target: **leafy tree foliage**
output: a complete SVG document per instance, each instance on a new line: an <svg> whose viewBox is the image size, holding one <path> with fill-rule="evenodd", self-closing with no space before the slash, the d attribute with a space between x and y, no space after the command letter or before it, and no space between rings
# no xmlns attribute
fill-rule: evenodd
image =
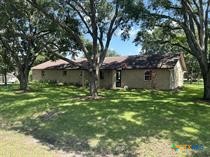
<svg viewBox="0 0 210 157"><path fill-rule="evenodd" d="M108 50L107 55L105 56L109 57L120 56L120 54L114 50Z"/></svg>
<svg viewBox="0 0 210 157"><path fill-rule="evenodd" d="M183 51L184 50L175 43L179 43L180 41L181 40L186 43L183 38L183 34L178 35L174 36L171 35L167 33L164 29L160 28L156 28L152 31L144 30L138 32L134 41L136 45L141 44L142 48L141 47L142 52L146 53L157 54L163 54L171 52L175 53ZM176 32L177 34L179 33L177 32Z"/></svg>
<svg viewBox="0 0 210 157"><path fill-rule="evenodd" d="M37 39L41 39L47 32L44 26L45 19L41 16L38 13L35 9L31 8L29 4L24 1L1 1L1 17L4 17L3 21L1 25L1 35L0 37L1 43L5 49L7 49L8 53L13 59L17 68L17 77L20 83L20 90L27 90L29 72L35 60L38 53L43 49L44 45L42 41Z"/></svg>
<svg viewBox="0 0 210 157"><path fill-rule="evenodd" d="M48 20L33 7L32 8L31 4L24 0L21 1L17 0L2 0L0 3L0 16L2 17L0 27L0 43L7 51L7 55L12 57L14 64L17 69L17 77L20 83L20 90L27 90L29 73L38 55L45 53L48 53L48 57L61 56L58 52L65 53L71 53L70 49L75 46L71 40L67 39L65 33L59 31L59 28L54 27L54 23Z"/></svg>
<svg viewBox="0 0 210 157"><path fill-rule="evenodd" d="M199 65L199 64L195 57L194 57L190 54L185 54L185 61L187 68L187 74L186 76L188 81L191 83L194 81L199 81L197 80L201 78L201 71Z"/></svg>

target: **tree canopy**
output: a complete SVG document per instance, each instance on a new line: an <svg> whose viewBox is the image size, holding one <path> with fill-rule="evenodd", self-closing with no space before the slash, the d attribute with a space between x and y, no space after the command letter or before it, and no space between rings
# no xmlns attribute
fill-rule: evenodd
<svg viewBox="0 0 210 157"><path fill-rule="evenodd" d="M66 38L66 33L60 30L55 25L51 20L47 19L35 8L29 3L25 0L21 1L15 0L16 1L10 0L2 0L0 4L0 14L2 18L0 26L0 43L7 51L6 55L12 57L14 64L17 69L17 77L20 83L20 90L27 90L29 72L35 61L37 57L44 54L45 55L52 59L53 58L57 57L61 58L63 56L61 54L67 55L68 54L74 55L72 49L76 49L76 45L72 39ZM63 58L67 60L64 56Z"/></svg>

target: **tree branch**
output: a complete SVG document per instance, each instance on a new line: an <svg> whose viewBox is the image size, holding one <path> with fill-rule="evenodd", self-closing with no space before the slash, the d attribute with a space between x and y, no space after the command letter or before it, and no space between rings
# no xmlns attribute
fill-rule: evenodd
<svg viewBox="0 0 210 157"><path fill-rule="evenodd" d="M190 3L189 0L183 0L183 4L184 10L185 8L187 12L188 11L191 18L193 18L194 21L198 28L199 30L200 24L195 14L195 13L189 4Z"/></svg>
<svg viewBox="0 0 210 157"><path fill-rule="evenodd" d="M66 3L73 9L74 10L75 10L84 24L86 28L87 29L89 34L90 34L92 37L93 33L90 28L88 24L85 19L85 17L80 13L84 10L82 8L82 11L77 9L73 4L72 5L70 1Z"/></svg>
<svg viewBox="0 0 210 157"><path fill-rule="evenodd" d="M68 33L69 33L70 36L74 37L74 38L77 42L80 47L84 53L87 59L91 59L90 58L88 55L88 51L83 41L77 33L76 33L67 26L61 22L52 15L51 15L41 8L36 2L36 0L25 0L28 2L34 7L40 11L47 17L51 20L56 24L62 28L62 29Z"/></svg>
<svg viewBox="0 0 210 157"><path fill-rule="evenodd" d="M118 17L119 9L120 5L119 7L119 1L117 0L116 3L115 8L115 12L113 18L112 17L108 30L107 35L106 39L107 37L105 45L104 50L105 51L101 52L100 59L100 64L102 63L105 57L108 50L108 48L110 44L111 39L115 30L119 27L119 26L120 25L115 23ZM120 23L122 19L120 16L118 23ZM115 26L113 25L116 24Z"/></svg>
<svg viewBox="0 0 210 157"><path fill-rule="evenodd" d="M208 47L209 33L208 24L209 20L208 22L209 16L209 12L210 0L208 0L206 9L205 14L205 21L204 26L205 24L204 28L205 26L205 51L208 52ZM210 58L209 59L210 61Z"/></svg>

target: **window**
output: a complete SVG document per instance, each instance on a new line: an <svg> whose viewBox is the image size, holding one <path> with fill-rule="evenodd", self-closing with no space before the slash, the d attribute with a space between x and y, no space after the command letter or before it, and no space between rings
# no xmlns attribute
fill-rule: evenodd
<svg viewBox="0 0 210 157"><path fill-rule="evenodd" d="M145 79L145 82L147 80L151 80L152 78L152 71L150 70L146 71L145 71L144 75Z"/></svg>
<svg viewBox="0 0 210 157"><path fill-rule="evenodd" d="M101 70L100 73L100 79L104 79L104 74Z"/></svg>
<svg viewBox="0 0 210 157"><path fill-rule="evenodd" d="M63 71L63 76L67 76L67 71Z"/></svg>
<svg viewBox="0 0 210 157"><path fill-rule="evenodd" d="M45 75L45 71L41 71L41 76L44 77Z"/></svg>

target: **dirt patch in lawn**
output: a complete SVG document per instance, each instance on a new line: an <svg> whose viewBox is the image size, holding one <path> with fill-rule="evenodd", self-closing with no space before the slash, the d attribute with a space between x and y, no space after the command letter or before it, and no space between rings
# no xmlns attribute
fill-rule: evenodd
<svg viewBox="0 0 210 157"><path fill-rule="evenodd" d="M30 136L27 136L23 134L21 134L15 131L12 131L0 130L0 157L4 157L8 156L13 157L55 157L67 157L78 156L74 153L68 153L68 154L62 151L56 150L51 150L46 146L42 145L39 141Z"/></svg>

